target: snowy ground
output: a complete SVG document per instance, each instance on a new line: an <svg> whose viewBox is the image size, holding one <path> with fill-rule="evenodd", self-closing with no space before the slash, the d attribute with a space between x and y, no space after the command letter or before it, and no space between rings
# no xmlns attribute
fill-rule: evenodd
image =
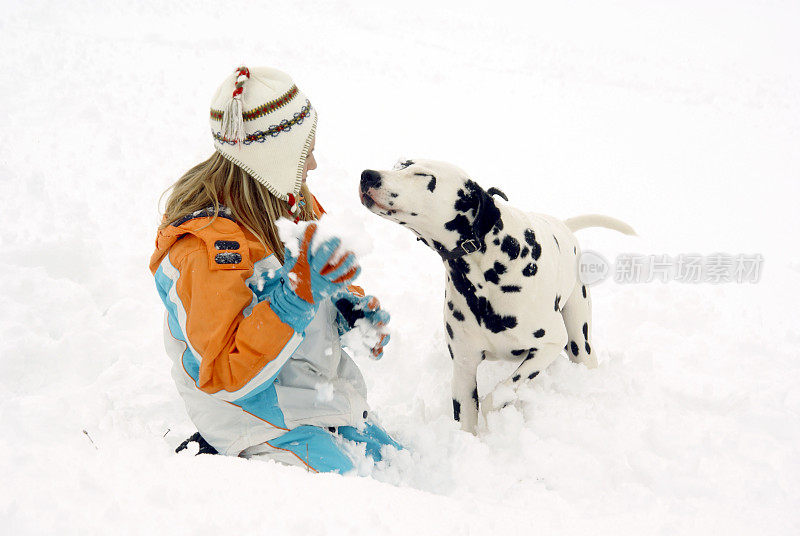
<svg viewBox="0 0 800 536"><path fill-rule="evenodd" d="M800 532L800 314L800 256L797 245L800 150L799 8L794 2L519 2L286 2L282 3L44 2L4 2L0 28L0 197L0 280L0 520L4 534L166 533L383 534L794 534ZM239 63L274 65L290 72L320 112L316 170L309 182L327 209L350 223L365 272L360 281L393 315L393 339L382 362L362 362L373 408L409 451L368 478L309 474L294 468L230 458L173 454L175 445L193 431L172 383L161 341L162 310L147 265L159 217L158 195L184 171L210 153L206 108L215 86ZM443 275L439 261L407 232L360 208L354 191L362 168L387 168L399 157L429 157L456 162L486 187L500 186L517 206L565 217L586 212L609 213L635 225L638 240L595 229L579 235L585 247L604 253L761 253L766 260L760 284L603 284L595 288L595 345L602 365L592 372L561 359L522 392L518 403L492 415L477 437L460 432L451 420L449 363L441 323ZM488 386L502 371L484 370L481 382Z"/></svg>

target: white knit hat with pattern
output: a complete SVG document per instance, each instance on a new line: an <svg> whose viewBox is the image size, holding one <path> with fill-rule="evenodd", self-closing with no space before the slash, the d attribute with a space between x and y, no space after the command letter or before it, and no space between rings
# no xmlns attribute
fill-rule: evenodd
<svg viewBox="0 0 800 536"><path fill-rule="evenodd" d="M275 69L263 67L252 68L240 67L232 75L228 76L216 92L211 104L210 122L216 150L229 160L243 169L267 188L274 195L290 204L290 209L296 209L297 198L302 184L302 175L315 132L317 119L316 111L287 74Z"/></svg>

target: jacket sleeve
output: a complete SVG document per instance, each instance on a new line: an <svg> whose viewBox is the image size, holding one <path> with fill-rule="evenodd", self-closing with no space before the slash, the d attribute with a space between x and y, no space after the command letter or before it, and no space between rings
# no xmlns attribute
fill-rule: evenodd
<svg viewBox="0 0 800 536"><path fill-rule="evenodd" d="M178 265L179 276L176 287L177 296L185 309L185 332L189 348L199 362L196 384L203 391L232 402L253 394L263 385L271 382L302 341L303 336L281 321L266 301L258 302L246 281L252 270L244 269L218 270L209 265L208 256L204 248L185 255Z"/></svg>

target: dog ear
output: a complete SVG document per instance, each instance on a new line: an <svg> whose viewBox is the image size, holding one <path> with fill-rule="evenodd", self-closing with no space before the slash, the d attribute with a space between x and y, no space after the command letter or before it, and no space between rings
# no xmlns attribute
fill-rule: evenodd
<svg viewBox="0 0 800 536"><path fill-rule="evenodd" d="M489 192L485 191L478 185L479 206L474 225L477 234L482 237L486 235L492 228L500 217L500 212L496 205L490 192L494 189L490 188Z"/></svg>
<svg viewBox="0 0 800 536"><path fill-rule="evenodd" d="M491 187L487 190L487 194L491 196L495 196L496 195L502 198L507 202L508 202L508 198L506 194L497 188L493 187Z"/></svg>

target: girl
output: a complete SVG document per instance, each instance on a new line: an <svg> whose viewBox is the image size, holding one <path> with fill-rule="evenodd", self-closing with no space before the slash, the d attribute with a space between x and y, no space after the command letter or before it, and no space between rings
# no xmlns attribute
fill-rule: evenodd
<svg viewBox="0 0 800 536"><path fill-rule="evenodd" d="M173 361L172 376L206 450L229 455L266 458L319 471L346 472L354 467L353 442L364 445L367 454L379 462L383 445L401 448L372 420L366 400L366 386L358 368L341 347L340 336L360 321L378 329L379 339L371 354L378 359L389 337L384 330L390 316L380 309L378 302L350 284L360 270L352 251L340 252L338 238L313 241L318 225L309 223L295 252L283 248L275 223L282 216L294 221L315 222L324 212L305 184L307 172L317 167L313 154L317 113L287 74L273 69L241 67L221 84L211 104L210 119L215 152L209 159L193 167L173 185L149 266L166 309L165 346Z"/></svg>

